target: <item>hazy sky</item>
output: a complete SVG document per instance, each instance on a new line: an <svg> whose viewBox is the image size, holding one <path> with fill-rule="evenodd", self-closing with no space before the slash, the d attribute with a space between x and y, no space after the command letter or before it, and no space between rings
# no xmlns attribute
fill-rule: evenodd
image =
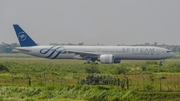
<svg viewBox="0 0 180 101"><path fill-rule="evenodd" d="M11 43L18 42L12 24L19 24L34 40L36 42L40 44L59 43L76 43L83 42L86 44L95 44L99 43L107 45L128 44L138 44L147 42L152 43L156 42L160 44L164 44L163 43L171 45L171 44L180 45L180 0L0 0L0 42Z"/></svg>

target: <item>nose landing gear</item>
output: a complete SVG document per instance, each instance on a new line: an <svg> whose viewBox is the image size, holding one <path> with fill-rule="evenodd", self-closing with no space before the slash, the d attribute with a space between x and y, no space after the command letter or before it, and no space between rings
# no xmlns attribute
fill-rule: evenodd
<svg viewBox="0 0 180 101"><path fill-rule="evenodd" d="M165 60L160 60L159 66L162 66L162 62Z"/></svg>

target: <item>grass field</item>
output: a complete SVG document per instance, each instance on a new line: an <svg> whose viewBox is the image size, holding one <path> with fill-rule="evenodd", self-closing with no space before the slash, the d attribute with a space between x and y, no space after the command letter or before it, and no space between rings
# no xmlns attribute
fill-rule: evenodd
<svg viewBox="0 0 180 101"><path fill-rule="evenodd" d="M76 60L52 60L37 58L20 58L25 55L15 55L7 54L9 55L1 54L0 56L9 57L7 58L0 58L0 64L8 69L1 68L0 75L0 101L6 100L17 101L21 100L32 101L46 100L55 101L145 101L150 100L165 101L180 100L180 72L180 59L177 58L173 59L168 59L164 62L162 67L158 66L157 61L124 61L120 64L84 64L84 61ZM107 81L106 84L103 84L104 81ZM84 79L85 83L81 83ZM88 79L89 76L92 79Z"/></svg>

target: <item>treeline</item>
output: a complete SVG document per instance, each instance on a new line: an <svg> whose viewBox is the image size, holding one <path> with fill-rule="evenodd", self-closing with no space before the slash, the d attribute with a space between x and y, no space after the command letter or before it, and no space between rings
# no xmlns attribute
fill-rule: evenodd
<svg viewBox="0 0 180 101"><path fill-rule="evenodd" d="M140 44L136 44L133 46L152 46L163 47L169 49L173 52L180 52L180 45L171 45L161 44L157 44L156 42L153 44L148 43Z"/></svg>
<svg viewBox="0 0 180 101"><path fill-rule="evenodd" d="M163 47L169 49L173 52L180 52L180 45L171 45L161 44L157 44L156 42L153 44L148 43L140 44L136 44L131 46L152 46ZM13 43L9 44L2 42L0 45L0 53L14 53L12 50L16 47L17 47L21 46L17 43ZM49 45L87 45L82 42L81 43L75 44L71 43L65 44L52 43ZM98 44L94 44L94 46L97 45L99 46L103 46L105 44L101 44L97 43ZM123 46L127 44L125 44L119 44L116 46Z"/></svg>
<svg viewBox="0 0 180 101"><path fill-rule="evenodd" d="M15 53L12 51L15 47L19 47L19 44L15 43L8 44L3 42L0 44L0 53Z"/></svg>

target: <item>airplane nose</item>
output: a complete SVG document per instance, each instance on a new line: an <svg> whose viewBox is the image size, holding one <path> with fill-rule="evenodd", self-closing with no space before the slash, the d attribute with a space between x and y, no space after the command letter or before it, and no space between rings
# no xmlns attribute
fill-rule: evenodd
<svg viewBox="0 0 180 101"><path fill-rule="evenodd" d="M170 57L174 57L174 53L172 51L170 54Z"/></svg>

